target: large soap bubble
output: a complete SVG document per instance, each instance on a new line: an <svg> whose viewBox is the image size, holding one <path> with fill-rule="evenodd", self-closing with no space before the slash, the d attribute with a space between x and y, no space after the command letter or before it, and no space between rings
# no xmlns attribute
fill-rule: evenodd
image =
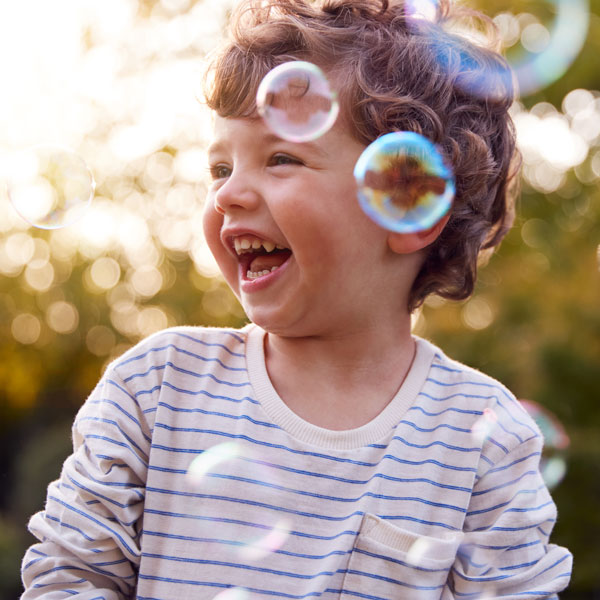
<svg viewBox="0 0 600 600"><path fill-rule="evenodd" d="M409 233L429 229L445 216L451 206L455 192L455 185L452 173L434 144L417 133L404 131L389 133L379 138L365 149L356 164L354 174L357 182L359 203L367 215L379 225L391 231L402 233Z"/></svg>
<svg viewBox="0 0 600 600"><path fill-rule="evenodd" d="M506 56L518 85L518 91L521 96L531 95L552 84L563 76L580 53L588 33L590 18L589 0L539 0L527 3L528 11L515 15L508 11L499 13L494 19L507 49ZM494 97L511 83L512 74L498 65L495 69L491 63L480 64L464 54L462 70L463 74L457 82L467 92L482 97ZM439 6L439 0L407 0L407 15L414 18L408 23L418 29L420 20L434 20ZM458 48L448 46L448 42L443 39L432 38L431 43L437 51L439 64L446 66L450 57L456 57L461 54ZM459 27L457 34L478 37L478 32Z"/></svg>
<svg viewBox="0 0 600 600"><path fill-rule="evenodd" d="M35 227L43 229L56 229L70 225L82 217L91 203L95 188L95 182L92 174L84 159L69 149L51 145L38 145L17 153L10 159L10 171L7 178L7 188L8 196L15 210L29 223Z"/></svg>
<svg viewBox="0 0 600 600"><path fill-rule="evenodd" d="M248 492L248 498L260 498L262 502L267 503L271 497L276 498L280 484L277 469L269 463L250 445L232 441L223 443L210 447L192 461L188 468L186 477L188 487L199 496L198 508L202 510L203 517L209 521L214 518L215 531L219 533L212 542L221 547L221 552L248 563L260 561L281 548L289 537L290 523L285 517L276 518L268 522L255 522L251 508L252 502L248 502L249 517L245 523L224 523L222 519L216 516L219 512L219 499L227 495L231 485L246 485Z"/></svg>
<svg viewBox="0 0 600 600"><path fill-rule="evenodd" d="M282 138L294 142L304 142L314 140L328 131L334 124L339 112L339 105L336 92L332 88L322 71L314 64L303 61L292 61L280 65L271 70L263 79L257 91L257 110L272 131Z"/></svg>

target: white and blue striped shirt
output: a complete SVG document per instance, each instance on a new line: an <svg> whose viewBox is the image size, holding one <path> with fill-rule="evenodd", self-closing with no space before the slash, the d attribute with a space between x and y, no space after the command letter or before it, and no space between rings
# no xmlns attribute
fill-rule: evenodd
<svg viewBox="0 0 600 600"><path fill-rule="evenodd" d="M376 418L355 430L330 431L308 423L291 411L276 393L267 375L263 346L264 331L251 324L242 330L178 327L153 335L113 362L79 412L74 425L74 452L65 462L60 479L50 484L45 510L32 516L29 527L40 541L28 550L23 562L24 600L75 598L79 600L272 599L336 598L388 599L554 598L569 582L572 558L568 551L548 542L557 511L538 470L542 441L540 431L515 398L499 382L447 358L438 348L418 337L416 358L399 392Z"/></svg>

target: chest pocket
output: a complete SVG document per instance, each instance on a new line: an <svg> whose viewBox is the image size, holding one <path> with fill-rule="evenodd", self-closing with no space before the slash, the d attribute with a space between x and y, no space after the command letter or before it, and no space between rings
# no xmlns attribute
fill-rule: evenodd
<svg viewBox="0 0 600 600"><path fill-rule="evenodd" d="M440 600L451 567L454 561L463 536L462 532L450 533L444 537L436 538L418 535L400 528L372 514L365 514L348 565L341 591L341 599L363 597L372 600L398 600L403 599Z"/></svg>

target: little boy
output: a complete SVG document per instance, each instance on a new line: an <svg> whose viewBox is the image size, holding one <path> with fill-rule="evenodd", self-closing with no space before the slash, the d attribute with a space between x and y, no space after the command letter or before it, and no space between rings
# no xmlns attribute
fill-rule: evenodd
<svg viewBox="0 0 600 600"><path fill-rule="evenodd" d="M78 414L74 427L74 453L65 463L60 479L50 484L45 510L31 517L30 530L41 541L30 548L23 561L24 599L49 598L171 600L177 599L356 598L374 599L553 598L568 584L572 565L569 551L548 543L557 512L538 470L542 442L541 433L511 393L498 382L449 358L431 343L411 335L410 314L430 293L461 300L472 294L480 252L497 246L511 224L515 139L508 111L513 96L501 56L445 32L442 25L452 15L447 2L439 2L436 22L415 18L407 0L275 0L268 2L246 0L235 13L231 40L215 59L206 101L215 112L215 136L208 153L212 180L206 204L204 234L224 276L253 322L241 330L177 327L149 337L112 364ZM457 193L451 212L429 230L407 234L390 233L373 223L357 205L353 168L364 147L387 132L414 130L439 145L454 170ZM322 68L339 94L342 109L335 127L313 142L292 143L275 136L258 116L254 101L258 84L271 68L289 60L309 60ZM492 94L481 95L483 72L495 74Z"/></svg>

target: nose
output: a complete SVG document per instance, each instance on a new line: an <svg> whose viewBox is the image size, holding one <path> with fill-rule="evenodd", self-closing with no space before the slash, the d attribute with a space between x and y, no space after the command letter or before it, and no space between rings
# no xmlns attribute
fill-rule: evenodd
<svg viewBox="0 0 600 600"><path fill-rule="evenodd" d="M252 177L247 173L234 170L218 189L215 194L214 199L215 210L222 215L240 209L252 211L256 209L260 203L260 193Z"/></svg>

